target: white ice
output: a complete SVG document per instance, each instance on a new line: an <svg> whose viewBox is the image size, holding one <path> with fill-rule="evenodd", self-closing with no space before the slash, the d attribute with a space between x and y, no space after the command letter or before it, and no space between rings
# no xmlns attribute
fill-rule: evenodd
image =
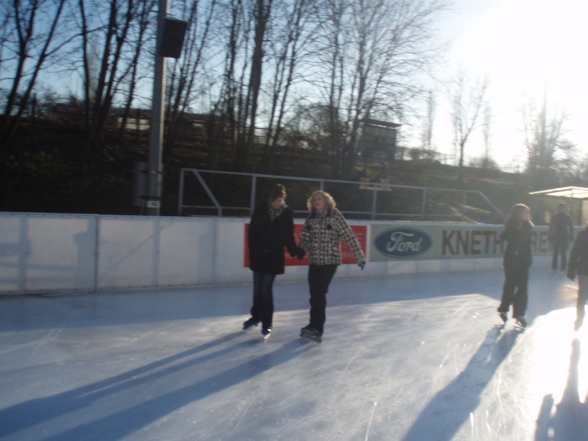
<svg viewBox="0 0 588 441"><path fill-rule="evenodd" d="M573 331L576 284L541 267L531 272L528 317L530 326L522 333L509 321L502 330L496 311L503 281L502 271L397 276L348 280L335 277L328 295L327 322L322 344L304 343L297 335L308 319L308 291L306 283L286 283L277 278L274 288L276 309L273 336L264 342L258 327L246 333L239 331L251 304L251 286L244 285L31 296L0 296L0 439L8 441L172 441L315 440L402 441L486 441L491 440L544 441L584 441L588 440L587 365L588 330Z"/></svg>

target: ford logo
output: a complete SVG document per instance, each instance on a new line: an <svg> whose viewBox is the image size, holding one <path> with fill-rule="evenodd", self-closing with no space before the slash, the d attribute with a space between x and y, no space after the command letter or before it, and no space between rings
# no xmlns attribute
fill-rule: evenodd
<svg viewBox="0 0 588 441"><path fill-rule="evenodd" d="M384 255L393 257L402 258L412 257L426 252L432 246L432 240L429 235L419 230L410 228L395 228L383 232L376 237L375 242L376 248Z"/></svg>

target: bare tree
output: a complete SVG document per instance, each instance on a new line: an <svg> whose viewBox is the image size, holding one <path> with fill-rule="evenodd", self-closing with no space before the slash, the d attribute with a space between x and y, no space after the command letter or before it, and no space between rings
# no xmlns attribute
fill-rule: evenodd
<svg viewBox="0 0 588 441"><path fill-rule="evenodd" d="M255 132L259 121L266 129L262 163L263 170L268 168L283 131L284 123L294 106L327 109L330 116L322 130L324 147L331 153L333 174L340 177L349 175L354 167L360 147L359 142L363 120L376 117L397 118L402 115L405 103L420 92L414 77L422 72L433 59L436 52L432 44L435 18L445 9L441 0L401 0L397 1L331 0L312 2L305 0L272 1L251 0L247 2L231 2L227 31L223 85L215 109L219 109L229 133L223 138L223 142L233 142L234 168L244 167L255 140Z"/></svg>
<svg viewBox="0 0 588 441"><path fill-rule="evenodd" d="M434 44L435 22L446 7L443 0L210 0L178 0L174 8L190 25L181 59L169 64L167 107L166 146L173 144L177 123L189 109L203 109L214 114L211 130L210 166L217 169L219 151L231 152L231 168L237 170L250 167L252 147L262 147L261 170L269 170L277 147L284 142L286 122L304 118L304 113L296 114L296 109L313 109L307 116L321 122L320 128L314 126L306 144L329 151L333 176L344 177L352 175L358 157L363 120L374 118L392 120L402 118L408 102L421 91L416 77L426 69L437 52ZM82 88L78 95L72 94L72 102L81 101L86 139L84 165L90 164L91 153L104 148L103 135L113 106L121 106L123 120L127 118L135 101L140 82L148 78L152 52L151 42L155 35L155 0L31 0L11 3L8 14L15 26L0 31L0 44L10 35L17 36L15 5L51 5L68 4L75 28L68 29L64 54L69 57L68 66L82 77ZM262 145L257 141L256 130L263 126L267 134ZM19 95L15 93L6 102L16 103ZM202 104L205 93L210 106ZM33 41L22 32L24 42ZM2 57L0 66L4 69L6 57ZM22 55L30 58L30 50Z"/></svg>
<svg viewBox="0 0 588 441"><path fill-rule="evenodd" d="M360 0L326 0L319 13L320 26L315 43L315 55L311 67L316 74L312 82L321 90L330 113L329 125L325 129L331 153L334 176L349 177L357 160L360 145L359 141L363 121L370 118L389 119L403 118L405 104L422 91L415 78L424 71L436 55L433 39L435 21L445 8L444 2L436 0L400 0L392 2L381 0L372 1Z"/></svg>
<svg viewBox="0 0 588 441"><path fill-rule="evenodd" d="M218 124L210 124L209 136L210 148L210 164L212 168L217 168L219 159L219 149L225 149L233 151L233 164L236 160L239 131L245 124L243 113L243 96L242 89L248 64L246 56L241 55L247 53L250 22L247 18L246 9L241 0L229 0L221 9L226 13L219 16L219 20L226 21L225 34L219 34L221 41L225 44L224 52L225 56L221 75L223 79L218 96L212 110L213 115L220 114ZM218 126L219 130L214 130Z"/></svg>
<svg viewBox="0 0 588 441"><path fill-rule="evenodd" d="M189 23L180 59L172 61L169 65L167 107L168 111L166 136L166 154L169 155L177 134L177 127L184 115L195 100L197 95L203 93L207 87L205 75L207 52L211 35L211 30L216 14L217 4L216 0L204 2L196 0L182 2L181 9L177 8L180 17Z"/></svg>
<svg viewBox="0 0 588 441"><path fill-rule="evenodd" d="M565 125L569 116L564 110L555 105L552 111L548 108L547 89L545 89L542 102L538 104L532 99L528 99L523 108L523 118L525 139L528 161L527 170L545 170L558 167L567 164L574 149L575 145L567 139Z"/></svg>
<svg viewBox="0 0 588 441"><path fill-rule="evenodd" d="M492 157L492 141L493 115L491 106L488 102L483 111L482 133L484 150L481 156L472 161L471 165L475 167L486 169L499 169L497 162Z"/></svg>
<svg viewBox="0 0 588 441"><path fill-rule="evenodd" d="M268 70L273 73L267 85L268 111L266 132L261 163L261 169L264 173L269 171L276 150L280 142L284 127L284 122L290 108L291 90L296 80L297 71L304 53L304 48L312 34L313 24L310 20L314 7L313 2L306 0L294 0L290 2L279 3L278 16L270 29L271 35L268 51Z"/></svg>
<svg viewBox="0 0 588 441"><path fill-rule="evenodd" d="M421 134L421 149L423 153L428 152L430 156L433 151L433 146L432 142L433 138L433 130L435 121L437 104L436 99L433 92L429 91L427 96L426 105L426 113L423 119L422 129Z"/></svg>
<svg viewBox="0 0 588 441"><path fill-rule="evenodd" d="M466 145L472 133L484 123L482 116L484 110L488 104L488 100L487 96L489 85L488 77L484 77L473 82L470 81L463 69L460 69L455 79L451 84L450 89L451 109L451 119L454 131L454 140L458 153L458 167L462 168L464 164L465 152Z"/></svg>
<svg viewBox="0 0 588 441"><path fill-rule="evenodd" d="M145 2L138 0L78 0L78 21L80 25L82 64L82 73L84 93L84 104L89 116L86 116L86 138L84 166L89 166L89 156L93 150L103 146L103 131L116 97L122 94L125 79L136 72L137 60L140 55L141 44L144 40L145 25L144 21L153 8L154 1ZM133 85L127 92L134 90ZM140 34L140 39L133 38Z"/></svg>
<svg viewBox="0 0 588 441"><path fill-rule="evenodd" d="M229 0L226 10L230 13L226 36L226 45L224 69L223 75L224 81L216 108L221 110L222 117L221 123L227 121L229 133L222 136L231 140L233 153L232 168L237 171L242 170L247 166L250 151L255 141L256 127L260 94L262 85L265 54L267 43L267 32L272 16L273 0Z"/></svg>
<svg viewBox="0 0 588 441"><path fill-rule="evenodd" d="M12 10L13 6L8 2L2 2L0 5L0 72L3 72L4 66L7 61L5 58L5 52L8 50L11 43L10 38L13 33L14 29L14 24L12 16ZM2 75L2 80L4 80Z"/></svg>
<svg viewBox="0 0 588 441"><path fill-rule="evenodd" d="M4 108L3 116L0 120L0 144L5 145L15 132L27 107L38 78L47 61L54 55L65 42L63 38L58 38L58 29L64 8L65 0L39 0L15 1L5 3L6 11L6 20L3 24L4 35L2 49L6 57L2 61L2 79L10 83Z"/></svg>
<svg viewBox="0 0 588 441"><path fill-rule="evenodd" d="M272 12L273 0L255 0L251 10L252 24L254 25L253 40L253 44L248 85L246 90L245 101L243 108L243 120L245 124L239 132L237 140L235 160L233 166L235 170L240 170L247 162L249 152L253 145L255 140L255 136L259 98L261 88L266 38L266 33Z"/></svg>
<svg viewBox="0 0 588 441"><path fill-rule="evenodd" d="M126 124L136 98L136 92L141 78L145 76L145 71L142 67L144 48L150 42L150 37L155 37L154 33L151 29L155 17L153 14L157 0L141 1L138 6L136 18L136 24L129 34L130 48L129 52L130 58L128 67L129 71L125 81L127 90L123 94L125 98L121 100L124 104L119 133L119 138L122 138Z"/></svg>
<svg viewBox="0 0 588 441"><path fill-rule="evenodd" d="M224 71L222 75L223 83L213 110L221 114L221 124L227 129L221 136L224 143L230 142L233 154L232 169L241 170L248 165L251 149L258 144L256 134L260 125L264 126L267 134L263 147L262 167L267 168L271 162L274 149L279 140L284 118L291 103L289 99L297 68L299 64L303 35L308 35L307 19L315 4L307 0L250 0L244 1L230 0L225 11L230 11L230 16L226 16L225 53Z"/></svg>

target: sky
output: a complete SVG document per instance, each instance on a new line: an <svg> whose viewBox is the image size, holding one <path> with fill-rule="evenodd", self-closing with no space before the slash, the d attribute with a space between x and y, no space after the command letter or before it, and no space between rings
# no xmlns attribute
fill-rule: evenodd
<svg viewBox="0 0 588 441"><path fill-rule="evenodd" d="M588 39L588 28L585 23L588 12L588 3L577 0L561 0L557 2L542 0L455 0L452 11L440 25L442 35L452 42L448 57L450 66L463 66L472 78L488 75L491 85L491 105L493 112L491 154L500 166L511 166L525 161L522 139L523 118L520 110L530 97L540 102L546 90L547 108L564 110L569 116L567 137L578 145L578 154L583 161L588 150L588 129L585 123L588 116L585 103L588 92L588 64L584 56ZM451 124L448 117L448 109L439 106L436 113L436 125L434 131L434 144L439 151L451 154L452 146ZM466 147L466 156L482 156L483 148L480 129L478 135Z"/></svg>

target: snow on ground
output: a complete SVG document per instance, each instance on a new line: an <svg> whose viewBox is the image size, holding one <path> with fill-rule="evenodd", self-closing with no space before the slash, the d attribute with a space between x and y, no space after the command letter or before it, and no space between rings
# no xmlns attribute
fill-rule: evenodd
<svg viewBox="0 0 588 441"><path fill-rule="evenodd" d="M0 297L0 439L8 441L176 441L262 440L461 441L517 440L526 441L586 441L588 430L588 348L588 330L573 331L576 284L559 275L550 275L545 268L533 268L530 281L529 326L523 333L509 322L502 328L496 312L504 275L499 271L398 276L347 280L335 277L328 295L327 322L322 344L304 343L297 335L308 319L308 291L305 283L276 282L274 289L276 307L273 336L264 342L259 327L245 333L239 330L250 308L251 286L154 289L56 295Z"/></svg>

